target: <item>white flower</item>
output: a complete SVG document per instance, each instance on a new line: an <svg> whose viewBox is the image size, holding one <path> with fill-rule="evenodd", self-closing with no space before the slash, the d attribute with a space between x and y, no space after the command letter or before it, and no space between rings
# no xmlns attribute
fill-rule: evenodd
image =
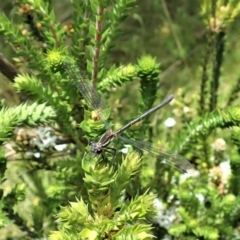
<svg viewBox="0 0 240 240"><path fill-rule="evenodd" d="M57 138L56 136L52 136L52 128L48 127L39 127L36 131L37 137L33 138L32 140L35 145L41 150L45 148L47 148L51 146L55 147L55 142Z"/></svg>
<svg viewBox="0 0 240 240"><path fill-rule="evenodd" d="M176 211L176 207L172 207L166 210L165 209L163 203L158 199L154 199L153 203L156 208L157 212L157 213L152 220L154 223L158 224L163 227L167 229L168 229L172 226L174 222L177 218Z"/></svg>
<svg viewBox="0 0 240 240"><path fill-rule="evenodd" d="M121 152L124 154L127 154L128 153L131 148L132 150L132 146L128 144L127 144L123 146L125 147L118 151Z"/></svg>
<svg viewBox="0 0 240 240"><path fill-rule="evenodd" d="M67 144L58 144L60 145L55 145L54 148L58 151L63 151L67 146Z"/></svg>
<svg viewBox="0 0 240 240"><path fill-rule="evenodd" d="M173 118L167 118L164 122L165 126L170 128L176 125L176 120Z"/></svg>
<svg viewBox="0 0 240 240"><path fill-rule="evenodd" d="M163 211L164 210L163 203L157 198L156 197L153 201L153 205L156 207L157 211Z"/></svg>
<svg viewBox="0 0 240 240"><path fill-rule="evenodd" d="M26 154L27 157L31 157L34 156L36 158L40 158L41 154L40 152L31 152L27 151Z"/></svg>
<svg viewBox="0 0 240 240"><path fill-rule="evenodd" d="M190 110L190 108L186 106L184 106L183 111L184 113L188 113Z"/></svg>
<svg viewBox="0 0 240 240"><path fill-rule="evenodd" d="M228 188L228 183L231 176L231 170L230 163L229 159L228 161L222 162L217 166L216 166L211 169L210 168L209 177L209 181L215 183L216 179L218 181L217 183L217 187L220 193L222 194L227 192Z"/></svg>
<svg viewBox="0 0 240 240"><path fill-rule="evenodd" d="M212 147L214 150L220 152L218 151L222 151L226 150L226 143L224 139L220 138L216 139L212 145Z"/></svg>
<svg viewBox="0 0 240 240"><path fill-rule="evenodd" d="M198 202L204 203L205 197L203 194L197 193L195 194L196 198L200 201Z"/></svg>
<svg viewBox="0 0 240 240"><path fill-rule="evenodd" d="M222 179L225 185L227 183L231 174L231 167L229 161L224 161L226 162L222 162L221 161L220 166L222 173Z"/></svg>
<svg viewBox="0 0 240 240"><path fill-rule="evenodd" d="M200 173L198 170L192 169L191 171L190 169L188 173L184 173L180 175L179 182L182 183L187 179L190 178L195 178L199 177Z"/></svg>

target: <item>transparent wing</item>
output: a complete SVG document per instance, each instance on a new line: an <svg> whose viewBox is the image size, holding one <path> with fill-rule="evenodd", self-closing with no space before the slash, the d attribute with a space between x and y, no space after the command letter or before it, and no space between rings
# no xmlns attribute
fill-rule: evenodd
<svg viewBox="0 0 240 240"><path fill-rule="evenodd" d="M165 148L159 147L158 147L149 142L141 141L137 141L125 138L126 137L118 136L118 138L125 142L134 146L139 149L144 151L148 153L152 156L156 158L166 164L174 167L185 173L190 173L195 170L194 169L193 165L183 157L175 153L169 152L164 149Z"/></svg>
<svg viewBox="0 0 240 240"><path fill-rule="evenodd" d="M65 60L63 63L64 68L66 71L70 79L77 87L81 94L85 100L88 106L94 110L96 110L100 112L108 107L107 106L105 102L101 96L99 92L98 93L92 82L85 78L84 75L79 69L75 62L71 60ZM109 128L109 125L105 118L104 120L102 115L101 114L100 118L105 125L105 126Z"/></svg>
<svg viewBox="0 0 240 240"><path fill-rule="evenodd" d="M92 82L87 79L84 77L84 73L80 71L77 65L71 60L65 60L63 64L65 69L68 74L71 81L76 85L83 97L91 108L95 110L101 109L105 109L106 105L101 96L97 91Z"/></svg>

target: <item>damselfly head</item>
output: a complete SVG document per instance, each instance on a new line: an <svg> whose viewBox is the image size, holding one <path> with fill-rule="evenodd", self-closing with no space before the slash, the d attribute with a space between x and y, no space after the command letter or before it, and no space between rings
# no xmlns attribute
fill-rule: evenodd
<svg viewBox="0 0 240 240"><path fill-rule="evenodd" d="M89 144L91 148L90 151L93 153L100 154L104 151L103 150L102 146L97 143L98 142L90 141Z"/></svg>

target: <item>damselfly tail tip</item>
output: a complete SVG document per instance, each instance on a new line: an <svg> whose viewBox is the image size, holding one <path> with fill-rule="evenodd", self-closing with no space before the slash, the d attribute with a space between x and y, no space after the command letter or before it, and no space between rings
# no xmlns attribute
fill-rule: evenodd
<svg viewBox="0 0 240 240"><path fill-rule="evenodd" d="M192 166L188 168L183 170L183 172L189 174L190 175L194 175L196 171L193 166Z"/></svg>
<svg viewBox="0 0 240 240"><path fill-rule="evenodd" d="M170 102L174 99L174 95L170 94L172 95L167 96L165 100L169 102Z"/></svg>
<svg viewBox="0 0 240 240"><path fill-rule="evenodd" d="M183 173L187 173L188 174L193 175L196 171L194 167L190 162L185 159L181 159L184 161L181 161L177 164L174 166L178 169Z"/></svg>

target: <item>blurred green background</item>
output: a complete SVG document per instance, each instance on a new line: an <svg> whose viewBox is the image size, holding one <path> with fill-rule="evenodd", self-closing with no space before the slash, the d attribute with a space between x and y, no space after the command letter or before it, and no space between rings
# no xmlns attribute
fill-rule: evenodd
<svg viewBox="0 0 240 240"><path fill-rule="evenodd" d="M174 0L168 1L151 0L147 1L137 1L137 7L133 7L128 17L121 26L123 33L115 39L115 46L111 54L111 63L122 64L131 63L135 63L139 57L146 53L156 57L161 64L161 82L166 92L175 91L179 87L184 87L191 95L193 91L198 91L200 82L199 75L200 75L198 67L200 65L206 45L204 38L205 33L205 28L199 14L201 1L194 1L186 0L178 1ZM239 43L238 39L239 29L238 25L239 17L231 26L228 30L230 33L228 36L226 53L228 56L225 60L222 78L222 86L226 91L231 82L239 76L238 60L239 54ZM58 1L56 0L51 2L59 21L66 25L71 19L72 8L69 1ZM14 12L16 11L13 7L13 1L7 0L0 0L0 7L9 17L15 20ZM0 38L0 51L11 61L11 50L4 40ZM8 91L9 87L1 76L0 81L1 86L0 94L7 98L12 98Z"/></svg>
<svg viewBox="0 0 240 240"><path fill-rule="evenodd" d="M169 1L161 0L138 1L137 2L137 7L133 7L128 17L121 26L123 33L115 39L115 46L111 54L111 63L122 64L131 63L135 63L139 57L146 53L156 57L161 64L161 82L166 91L170 91L171 88L174 92L179 87L184 87L187 92L199 91L200 75L198 67L203 60L203 55L205 50L206 44L204 36L207 32L199 15L201 6L201 1L195 1L185 0L179 1L173 0ZM239 35L239 16L234 23L230 25L226 48L225 52L228 56L225 60L222 77L222 89L228 90L231 81L236 81L240 73L238 65L238 59L240 54L238 37ZM55 11L56 16L63 25L68 23L71 19L72 7L69 1L60 1L54 0L49 2L51 2ZM16 20L14 14L13 1L7 0L0 0L0 9L11 18ZM11 61L11 50L4 40L0 38L0 51ZM0 94L7 98L12 98L8 91L9 87L1 76L0 81L1 86Z"/></svg>

